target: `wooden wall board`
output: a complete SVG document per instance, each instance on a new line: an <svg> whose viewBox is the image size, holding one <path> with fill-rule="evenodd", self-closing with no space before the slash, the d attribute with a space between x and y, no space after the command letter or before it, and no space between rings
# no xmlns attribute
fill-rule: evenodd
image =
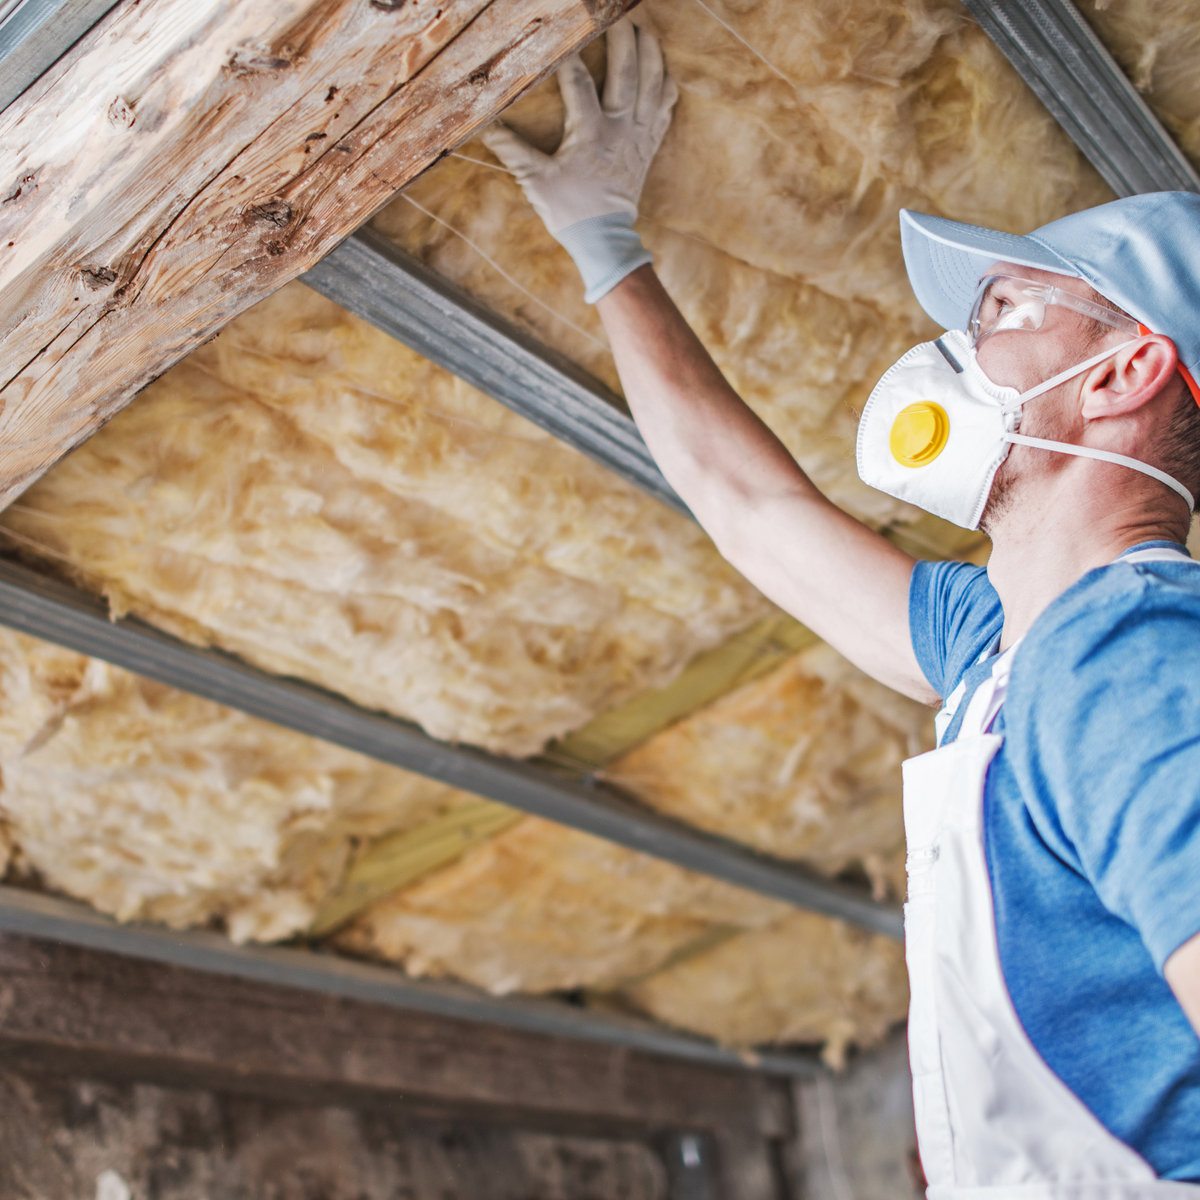
<svg viewBox="0 0 1200 1200"><path fill-rule="evenodd" d="M753 1132L758 1137L787 1137L793 1124L787 1082L749 1071L703 1066L643 1053L353 1001L11 935L1 935L0 946L0 1057L68 1069L73 1062L89 1071L180 1086L189 1084L269 1095L335 1097L344 1102L394 1104L425 1113L451 1108L535 1127Z"/></svg>
<svg viewBox="0 0 1200 1200"><path fill-rule="evenodd" d="M8 178L0 184L0 328L5 342L0 372L0 504L8 501L123 406L137 390L256 301L310 267L437 157L485 124L514 97L627 10L631 0L409 0L286 0L266 7L247 0L124 0L0 116L0 153Z"/></svg>
<svg viewBox="0 0 1200 1200"><path fill-rule="evenodd" d="M0 1194L7 1200L124 1200L128 1197L180 1200L251 1197L266 1200L595 1200L699 1200L673 1186L662 1161L664 1149L645 1137L566 1134L474 1123L460 1114L414 1121L404 1110L366 1109L190 1088L170 1088L139 1082L23 1068L0 1073ZM743 1191L709 1191L703 1200L744 1199Z"/></svg>

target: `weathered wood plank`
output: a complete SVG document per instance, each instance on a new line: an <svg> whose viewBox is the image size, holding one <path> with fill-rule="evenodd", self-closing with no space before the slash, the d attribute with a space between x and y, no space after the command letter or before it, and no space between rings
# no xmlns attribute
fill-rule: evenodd
<svg viewBox="0 0 1200 1200"><path fill-rule="evenodd" d="M787 1083L750 1072L701 1066L653 1055L326 996L10 935L0 935L0 1057L82 1069L111 1076L279 1095L337 1097L348 1103L401 1103L418 1112L458 1110L545 1127L742 1130L763 1138L787 1134Z"/></svg>
<svg viewBox="0 0 1200 1200"><path fill-rule="evenodd" d="M447 149L464 140L525 89L632 5L632 0L422 0L135 0L124 0L0 117L0 334L0 506L122 407L134 392L247 307L307 269Z"/></svg>
<svg viewBox="0 0 1200 1200"><path fill-rule="evenodd" d="M189 1087L182 1089L26 1068L0 1071L0 1195L6 1200L91 1200L126 1196L156 1200L619 1200L696 1200L685 1192L669 1189L659 1149L638 1137L579 1136L476 1123L463 1114L415 1122L407 1109L333 1107L292 1098L277 1099ZM743 1200L740 1189L722 1194Z"/></svg>

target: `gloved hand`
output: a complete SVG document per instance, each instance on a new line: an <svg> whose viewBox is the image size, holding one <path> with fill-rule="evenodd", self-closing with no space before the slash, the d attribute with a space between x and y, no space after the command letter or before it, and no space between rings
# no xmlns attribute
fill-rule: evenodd
<svg viewBox="0 0 1200 1200"><path fill-rule="evenodd" d="M496 124L482 134L485 144L515 176L549 231L571 255L584 278L586 301L594 303L634 269L652 260L633 227L640 195L652 159L667 129L678 89L664 72L658 40L624 20L611 27L607 35L608 67L602 103L583 61L576 55L559 69L558 80L565 107L564 135L555 155L545 155L503 124Z"/></svg>

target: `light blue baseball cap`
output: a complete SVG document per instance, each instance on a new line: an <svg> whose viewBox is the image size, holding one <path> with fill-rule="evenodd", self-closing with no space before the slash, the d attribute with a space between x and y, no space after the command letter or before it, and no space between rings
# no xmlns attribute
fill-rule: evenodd
<svg viewBox="0 0 1200 1200"><path fill-rule="evenodd" d="M900 213L903 253L911 285L925 312L945 329L965 328L978 282L991 264L999 260L1079 278L1135 318L1146 330L1172 338L1178 352L1184 379L1200 403L1196 377L1200 377L1200 194L1175 190L1131 196L1060 218L1025 235L1016 235L906 210Z"/></svg>

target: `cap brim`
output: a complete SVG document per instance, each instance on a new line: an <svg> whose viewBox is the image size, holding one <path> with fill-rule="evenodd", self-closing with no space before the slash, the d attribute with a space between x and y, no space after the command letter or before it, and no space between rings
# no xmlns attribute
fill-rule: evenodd
<svg viewBox="0 0 1200 1200"><path fill-rule="evenodd" d="M998 261L1038 268L1075 277L1079 274L1067 261L1033 239L902 209L900 215L903 254L911 285L920 304L933 320L946 329L965 328L978 283L989 266Z"/></svg>

